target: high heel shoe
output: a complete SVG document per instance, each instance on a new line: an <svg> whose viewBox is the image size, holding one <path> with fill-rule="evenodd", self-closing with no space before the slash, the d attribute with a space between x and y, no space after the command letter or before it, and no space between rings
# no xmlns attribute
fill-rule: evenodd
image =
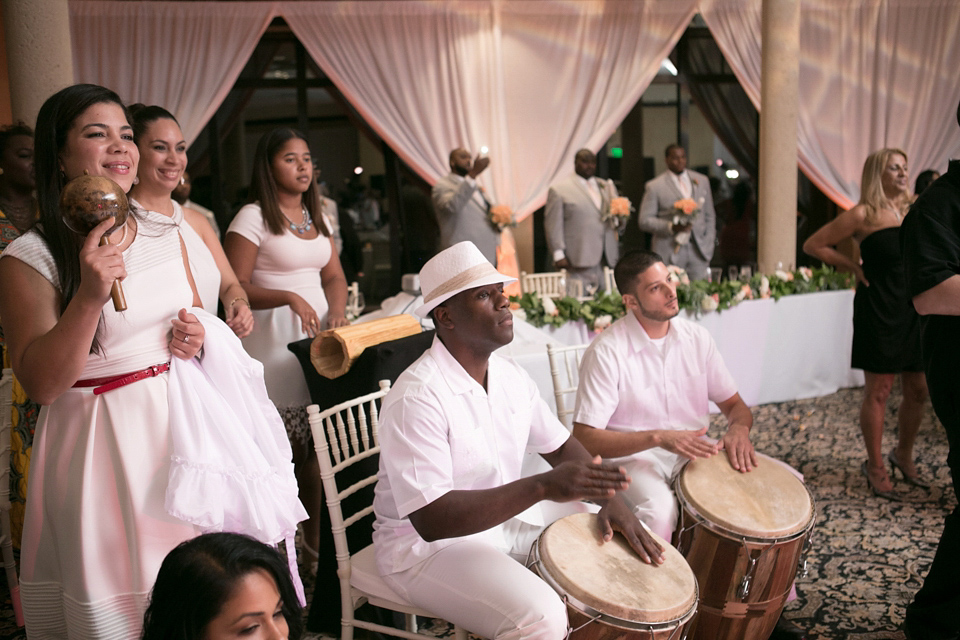
<svg viewBox="0 0 960 640"><path fill-rule="evenodd" d="M908 475L906 471L899 461L895 454L895 450L891 450L888 454L887 458L891 465L891 474L895 479L896 475L895 470L899 470L899 471L903 478L907 483L920 488L929 489L931 485L928 483L920 479L919 475Z"/></svg>
<svg viewBox="0 0 960 640"><path fill-rule="evenodd" d="M867 463L866 461L862 463L861 468L862 474L866 477L868 485L874 495L893 501L902 501L902 497L895 491L884 491L877 488L873 483L870 477Z"/></svg>

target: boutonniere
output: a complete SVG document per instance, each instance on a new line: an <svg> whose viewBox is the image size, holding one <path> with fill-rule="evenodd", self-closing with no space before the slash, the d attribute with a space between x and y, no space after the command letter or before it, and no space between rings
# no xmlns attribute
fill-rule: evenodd
<svg viewBox="0 0 960 640"><path fill-rule="evenodd" d="M695 178L691 178L691 179L693 186L699 186L699 181Z"/></svg>

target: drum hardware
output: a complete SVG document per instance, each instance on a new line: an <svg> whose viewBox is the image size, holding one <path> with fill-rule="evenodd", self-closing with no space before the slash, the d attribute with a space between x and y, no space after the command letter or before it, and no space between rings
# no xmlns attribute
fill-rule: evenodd
<svg viewBox="0 0 960 640"><path fill-rule="evenodd" d="M812 542L813 536L812 532L807 536L801 554L802 561L798 567L798 570L796 576L797 579L804 579L808 577L809 573L809 569L807 557L809 552L812 547Z"/></svg>

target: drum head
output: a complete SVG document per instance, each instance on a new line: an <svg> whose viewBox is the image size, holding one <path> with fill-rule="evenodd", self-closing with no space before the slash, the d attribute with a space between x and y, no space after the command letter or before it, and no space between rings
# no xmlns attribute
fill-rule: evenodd
<svg viewBox="0 0 960 640"><path fill-rule="evenodd" d="M601 613L623 620L642 623L661 623L679 619L695 605L697 590L696 579L687 562L674 547L655 534L651 534L664 548L665 562L661 565L649 565L640 560L620 533L616 533L610 542L602 543L595 514L582 513L566 517L550 525L541 535L539 546L542 567L566 594Z"/></svg>
<svg viewBox="0 0 960 640"><path fill-rule="evenodd" d="M698 458L689 462L680 474L678 496L683 503L684 497L693 509L711 523L738 534L762 538L775 538L795 534L805 529L813 516L813 504L809 493L801 481L782 464L770 457L758 453L759 465L748 473L741 473L731 466L724 451L709 458Z"/></svg>

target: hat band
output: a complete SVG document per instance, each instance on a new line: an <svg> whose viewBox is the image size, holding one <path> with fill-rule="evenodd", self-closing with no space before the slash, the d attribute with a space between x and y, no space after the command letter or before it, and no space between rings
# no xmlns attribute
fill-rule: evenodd
<svg viewBox="0 0 960 640"><path fill-rule="evenodd" d="M424 297L424 303L426 304L441 296L467 288L470 288L470 284L485 275L502 275L488 262L471 267L439 285L432 291Z"/></svg>

